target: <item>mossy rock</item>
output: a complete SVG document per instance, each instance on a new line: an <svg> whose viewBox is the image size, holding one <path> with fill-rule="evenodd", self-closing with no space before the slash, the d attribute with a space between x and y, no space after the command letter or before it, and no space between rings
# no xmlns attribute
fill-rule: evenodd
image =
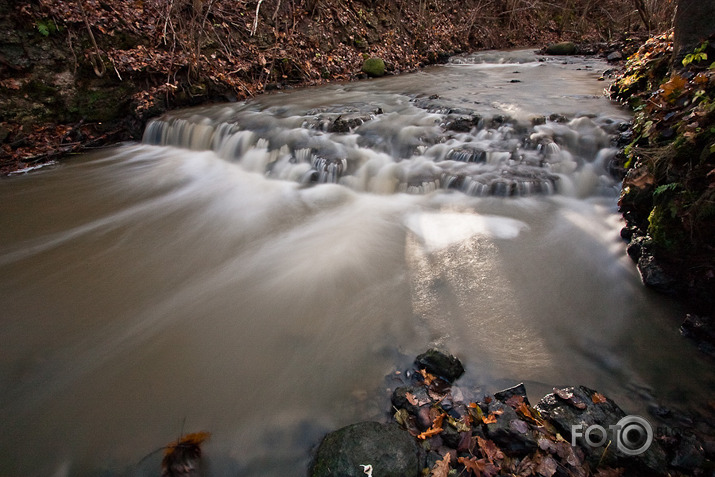
<svg viewBox="0 0 715 477"><path fill-rule="evenodd" d="M572 42L561 42L559 43L551 44L546 48L545 53L548 55L573 55L577 53L577 46Z"/></svg>
<svg viewBox="0 0 715 477"><path fill-rule="evenodd" d="M372 57L364 61L362 68L362 72L366 73L369 77L379 77L384 76L385 72L385 65L384 61L380 58Z"/></svg>

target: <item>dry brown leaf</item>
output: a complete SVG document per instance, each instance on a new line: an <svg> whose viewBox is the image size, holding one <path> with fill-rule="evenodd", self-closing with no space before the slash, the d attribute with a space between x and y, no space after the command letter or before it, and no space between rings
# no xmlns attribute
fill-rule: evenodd
<svg viewBox="0 0 715 477"><path fill-rule="evenodd" d="M597 392L595 392L592 396L592 402L596 404L603 403L607 402L607 398L603 395Z"/></svg>
<svg viewBox="0 0 715 477"><path fill-rule="evenodd" d="M461 457L457 460L460 463L476 477L492 477L498 474L500 468L491 463L488 462L484 459L477 460L476 457L469 458Z"/></svg>
<svg viewBox="0 0 715 477"><path fill-rule="evenodd" d="M419 440L420 439L423 440L443 432L443 428L439 427L435 428L436 427L431 427L417 436Z"/></svg>
<svg viewBox="0 0 715 477"><path fill-rule="evenodd" d="M519 406L523 403L524 403L524 396L515 394L506 400L506 404L513 408L517 408Z"/></svg>
<svg viewBox="0 0 715 477"><path fill-rule="evenodd" d="M437 461L433 467L430 473L430 477L447 477L450 469L451 453L446 453L442 459Z"/></svg>
<svg viewBox="0 0 715 477"><path fill-rule="evenodd" d="M432 426L428 429L422 433L417 436L420 439L425 439L431 437L440 433L443 431L442 424L444 419L447 415L446 413L442 413L435 417L432 422Z"/></svg>
<svg viewBox="0 0 715 477"><path fill-rule="evenodd" d="M437 379L437 376L433 375L426 371L426 369L420 369L419 372L422 376L425 384L430 385L433 381Z"/></svg>
<svg viewBox="0 0 715 477"><path fill-rule="evenodd" d="M485 439L477 435L477 443L484 456L488 462L493 463L497 460L501 460L505 458L505 455L497 446L492 440Z"/></svg>

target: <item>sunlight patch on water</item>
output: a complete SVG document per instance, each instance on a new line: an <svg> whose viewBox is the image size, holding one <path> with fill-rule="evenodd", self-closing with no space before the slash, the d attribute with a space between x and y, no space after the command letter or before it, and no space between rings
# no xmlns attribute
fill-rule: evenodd
<svg viewBox="0 0 715 477"><path fill-rule="evenodd" d="M409 215L406 220L406 226L422 240L426 249L430 251L439 250L464 241L476 235L492 238L505 239L512 239L517 237L523 230L528 229L528 225L521 221L509 218L490 215L477 215L464 213L444 212L442 213L420 213Z"/></svg>

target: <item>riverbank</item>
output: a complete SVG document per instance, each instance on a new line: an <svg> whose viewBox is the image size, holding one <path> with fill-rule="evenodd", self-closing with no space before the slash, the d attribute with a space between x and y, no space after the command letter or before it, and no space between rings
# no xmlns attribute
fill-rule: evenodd
<svg viewBox="0 0 715 477"><path fill-rule="evenodd" d="M546 4L520 9L468 1L457 7L445 1L419 2L404 1L378 5L366 0L342 4L336 0L249 2L196 1L148 2L84 1L60 2L54 0L12 2L0 0L0 115L0 174L31 168L63 156L127 140L140 140L147 120L167 110L215 102L238 101L267 92L339 81L351 81L382 73L363 68L365 60L373 58L383 60L386 74L399 74L444 61L453 54L482 49L524 47L568 40L596 45L590 52L612 52L630 36L613 37L610 32L637 29L638 17L629 9L613 14L621 7L601 5L612 14L594 21L584 21L595 7L588 4L583 11L564 12Z"/></svg>
<svg viewBox="0 0 715 477"><path fill-rule="evenodd" d="M612 97L628 104L635 112L632 134L622 156L622 162L626 170L619 205L627 224L621 236L628 242L628 255L636 262L644 283L655 290L678 297L686 303L691 313L684 324L684 332L699 340L704 350L712 354L715 349L715 334L709 320L694 315L712 315L715 310L715 152L715 72L711 58L715 57L715 37L705 42L678 62L672 62L673 34L669 33L651 39L628 61L625 71L610 88Z"/></svg>

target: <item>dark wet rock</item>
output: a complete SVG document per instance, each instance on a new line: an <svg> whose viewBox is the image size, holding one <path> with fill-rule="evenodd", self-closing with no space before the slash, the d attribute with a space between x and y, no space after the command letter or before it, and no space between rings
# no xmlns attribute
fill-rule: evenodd
<svg viewBox="0 0 715 477"><path fill-rule="evenodd" d="M494 398L501 402L505 403L511 398L515 396L520 396L527 405L530 405L527 395L525 385L522 383L518 384L518 385L505 389L494 394Z"/></svg>
<svg viewBox="0 0 715 477"><path fill-rule="evenodd" d="M619 61L623 59L623 54L619 51L614 51L610 53L606 56L607 61L612 62Z"/></svg>
<svg viewBox="0 0 715 477"><path fill-rule="evenodd" d="M456 449L458 448L462 439L462 433L459 432L456 427L448 423L444 427L444 429L440 436L442 438L444 445Z"/></svg>
<svg viewBox="0 0 715 477"><path fill-rule="evenodd" d="M715 357L715 321L712 317L706 316L701 316L693 314L687 314L680 328L681 334L693 340L697 345L700 350L709 355Z"/></svg>
<svg viewBox="0 0 715 477"><path fill-rule="evenodd" d="M451 355L448 355L436 349L431 349L426 352L417 356L415 360L415 365L421 369L425 369L430 373L439 377L450 383L452 383L464 374L464 369L459 359Z"/></svg>
<svg viewBox="0 0 715 477"><path fill-rule="evenodd" d="M648 412L653 416L658 418L662 418L667 417L671 414L671 410L667 407L661 406L654 404L648 405Z"/></svg>
<svg viewBox="0 0 715 477"><path fill-rule="evenodd" d="M490 123L490 127L496 129L505 124L509 123L509 122L513 119L508 116L499 114L492 117Z"/></svg>
<svg viewBox="0 0 715 477"><path fill-rule="evenodd" d="M353 129L358 127L365 122L370 120L370 117L351 117L345 118L341 115L336 118L328 127L328 132L345 133L349 133Z"/></svg>
<svg viewBox="0 0 715 477"><path fill-rule="evenodd" d="M703 447L693 435L683 436L673 458L670 463L670 465L676 468L688 471L693 471L701 467L705 459Z"/></svg>
<svg viewBox="0 0 715 477"><path fill-rule="evenodd" d="M327 435L318 448L310 473L311 477L341 476L346 477L365 477L363 465L371 465L375 476L386 477L418 477L421 469L418 447L413 438L396 424L384 424L376 422L361 422L338 430Z"/></svg>
<svg viewBox="0 0 715 477"><path fill-rule="evenodd" d="M632 238L633 238L637 230L635 227L626 225L620 231L620 235L622 239L628 242L630 242Z"/></svg>
<svg viewBox="0 0 715 477"><path fill-rule="evenodd" d="M672 294L676 293L676 282L672 277L667 274L652 255L642 254L638 260L637 265L643 283L647 286L662 293L668 294Z"/></svg>
<svg viewBox="0 0 715 477"><path fill-rule="evenodd" d="M373 57L368 59L364 61L361 71L371 77L380 77L385 75L386 66L384 61L380 58Z"/></svg>
<svg viewBox="0 0 715 477"><path fill-rule="evenodd" d="M485 425L487 437L494 441L503 450L509 455L520 456L526 455L537 448L537 443L534 437L533 433L525 422L521 420L514 410L509 406L501 402L495 400L490 403L488 409L489 415L495 416L496 422L490 423Z"/></svg>
<svg viewBox="0 0 715 477"><path fill-rule="evenodd" d="M547 418L566 439L572 441L574 429L580 434L574 440L585 453L588 460L594 463L602 463L608 465L618 465L631 467L646 468L655 475L663 475L666 471L666 454L655 440L644 452L638 455L627 455L617 444L625 439L636 440L631 434L616 436L606 435L603 444L599 446L590 445L584 437L591 426L597 425L611 433L616 431L611 426L626 426L627 422L621 420L627 416L623 410L613 401L584 386L557 389L543 398L535 407L542 415ZM628 425L623 432L638 432L638 437L646 437L641 427ZM590 441L597 441L602 437L598 430L594 430ZM607 444L612 438L617 441L614 447ZM575 429L574 425L581 426Z"/></svg>
<svg viewBox="0 0 715 477"><path fill-rule="evenodd" d="M645 254L649 254L653 244L652 238L648 236L643 236L633 235L636 233L634 229L630 227L632 237L627 247L627 253L634 262L638 262L641 257Z"/></svg>
<svg viewBox="0 0 715 477"><path fill-rule="evenodd" d="M473 128L478 126L481 118L477 117L463 117L457 118L446 123L445 128L450 131L459 132L470 132Z"/></svg>
<svg viewBox="0 0 715 477"><path fill-rule="evenodd" d="M715 321L711 317L695 315L696 314L687 314L681 326L681 333L689 337L699 340L706 340L715 341Z"/></svg>
<svg viewBox="0 0 715 477"><path fill-rule="evenodd" d="M397 409L405 409L411 414L417 415L421 407L426 404L431 403L431 399L427 393L427 389L423 386L402 386L395 389L393 392L391 400L393 406Z"/></svg>
<svg viewBox="0 0 715 477"><path fill-rule="evenodd" d="M550 55L573 55L577 53L577 47L575 43L569 42L561 42L547 46L545 50L545 54Z"/></svg>

